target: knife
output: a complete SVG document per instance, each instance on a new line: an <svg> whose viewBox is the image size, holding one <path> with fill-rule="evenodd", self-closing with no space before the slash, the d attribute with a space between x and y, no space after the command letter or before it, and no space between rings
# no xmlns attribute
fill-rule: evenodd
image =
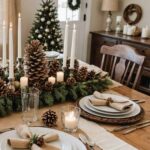
<svg viewBox="0 0 150 150"><path fill-rule="evenodd" d="M148 124L144 124L140 126L133 128L123 132L124 135L130 133L139 129L140 129L150 126L150 123L146 123Z"/></svg>
<svg viewBox="0 0 150 150"><path fill-rule="evenodd" d="M116 132L124 130L132 127L136 127L142 125L149 123L150 123L150 120L147 120L133 125L128 125L120 127L118 127L112 130L114 132Z"/></svg>

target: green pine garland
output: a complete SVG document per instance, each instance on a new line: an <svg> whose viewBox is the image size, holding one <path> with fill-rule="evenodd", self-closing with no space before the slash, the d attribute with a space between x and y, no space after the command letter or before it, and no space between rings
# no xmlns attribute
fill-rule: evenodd
<svg viewBox="0 0 150 150"><path fill-rule="evenodd" d="M34 23L33 22L33 26L30 32L29 41L33 40L37 40L38 39L44 46L46 51L53 51L51 50L57 51L61 51L63 47L63 44L62 35L59 22L57 18L57 10L52 0L45 0L47 1L42 1L41 5L41 9L37 10L37 11Z"/></svg>

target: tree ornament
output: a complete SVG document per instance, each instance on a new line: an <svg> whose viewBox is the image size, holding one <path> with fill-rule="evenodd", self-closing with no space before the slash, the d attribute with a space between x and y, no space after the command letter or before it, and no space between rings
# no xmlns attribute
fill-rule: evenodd
<svg viewBox="0 0 150 150"><path fill-rule="evenodd" d="M53 41L51 41L51 45L54 45L56 43Z"/></svg>
<svg viewBox="0 0 150 150"><path fill-rule="evenodd" d="M47 29L46 27L45 32L47 32L48 34L49 30L48 27Z"/></svg>
<svg viewBox="0 0 150 150"><path fill-rule="evenodd" d="M42 25L40 28L41 29L43 29Z"/></svg>
<svg viewBox="0 0 150 150"><path fill-rule="evenodd" d="M61 41L59 40L61 39L57 39L57 42Z"/></svg>
<svg viewBox="0 0 150 150"><path fill-rule="evenodd" d="M80 68L78 72L76 77L77 79L77 81L81 82L86 81L88 72L87 69L87 67L83 67L81 68Z"/></svg>
<svg viewBox="0 0 150 150"><path fill-rule="evenodd" d="M39 86L43 84L48 77L48 63L44 52L43 47L39 41L38 40L34 40L32 41L28 44L27 45L25 48L25 65L27 66L26 73L29 79L29 86Z"/></svg>
<svg viewBox="0 0 150 150"><path fill-rule="evenodd" d="M48 10L48 7L47 6L43 9Z"/></svg>
<svg viewBox="0 0 150 150"><path fill-rule="evenodd" d="M44 22L45 20L44 16L42 19L41 17L41 22Z"/></svg>
<svg viewBox="0 0 150 150"><path fill-rule="evenodd" d="M42 120L44 124L45 125L49 127L55 127L57 122L58 117L57 116L56 112L49 110L42 115Z"/></svg>
<svg viewBox="0 0 150 150"><path fill-rule="evenodd" d="M47 25L50 25L51 22L49 21L47 21Z"/></svg>
<svg viewBox="0 0 150 150"><path fill-rule="evenodd" d="M93 80L94 79L96 74L94 70L93 70L89 72L88 71L87 80Z"/></svg>
<svg viewBox="0 0 150 150"><path fill-rule="evenodd" d="M42 15L42 12L39 12L39 15Z"/></svg>
<svg viewBox="0 0 150 150"><path fill-rule="evenodd" d="M68 79L67 77L66 84L69 86L74 86L76 83L76 79L73 77L69 77Z"/></svg>
<svg viewBox="0 0 150 150"><path fill-rule="evenodd" d="M50 62L49 69L50 67L49 76L53 76L56 77L56 73L60 70L60 62L57 60L53 60L55 61Z"/></svg>
<svg viewBox="0 0 150 150"><path fill-rule="evenodd" d="M35 33L39 33L39 30L37 29L36 28Z"/></svg>
<svg viewBox="0 0 150 150"><path fill-rule="evenodd" d="M51 18L52 13L50 11L49 15Z"/></svg>
<svg viewBox="0 0 150 150"><path fill-rule="evenodd" d="M51 35L50 36L49 34L48 39L51 39Z"/></svg>
<svg viewBox="0 0 150 150"><path fill-rule="evenodd" d="M74 11L80 8L81 1L79 0L68 0L68 5L71 10Z"/></svg>
<svg viewBox="0 0 150 150"><path fill-rule="evenodd" d="M40 35L39 33L38 38L41 39L42 37L41 33Z"/></svg>

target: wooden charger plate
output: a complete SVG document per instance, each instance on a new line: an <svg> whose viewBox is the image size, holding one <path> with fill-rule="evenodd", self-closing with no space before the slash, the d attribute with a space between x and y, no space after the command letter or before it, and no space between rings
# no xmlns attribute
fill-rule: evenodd
<svg viewBox="0 0 150 150"><path fill-rule="evenodd" d="M125 125L126 124L132 124L137 122L141 120L142 118L143 120L144 114L145 113L143 108L141 107L140 106L141 110L142 111L138 112L140 113L132 117L124 118L108 118L97 116L90 114L82 109L79 104L79 100L77 103L78 106L81 110L81 116L89 120L94 121L100 123L115 124Z"/></svg>

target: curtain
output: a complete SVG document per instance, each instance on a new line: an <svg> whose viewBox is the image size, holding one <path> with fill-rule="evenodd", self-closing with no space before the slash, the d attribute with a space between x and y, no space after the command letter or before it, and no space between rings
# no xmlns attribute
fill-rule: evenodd
<svg viewBox="0 0 150 150"><path fill-rule="evenodd" d="M3 14L3 19L1 20L5 20L7 27L7 48L9 48L8 42L9 36L9 25L11 21L13 25L13 35L14 51L14 58L16 58L17 54L17 27L18 29L17 24L18 24L17 21L18 23L17 19L18 21L17 17L18 19L18 14L21 10L21 0L3 0L3 4L2 2L3 8L3 12L2 10ZM7 57L8 55L8 49L7 51Z"/></svg>

